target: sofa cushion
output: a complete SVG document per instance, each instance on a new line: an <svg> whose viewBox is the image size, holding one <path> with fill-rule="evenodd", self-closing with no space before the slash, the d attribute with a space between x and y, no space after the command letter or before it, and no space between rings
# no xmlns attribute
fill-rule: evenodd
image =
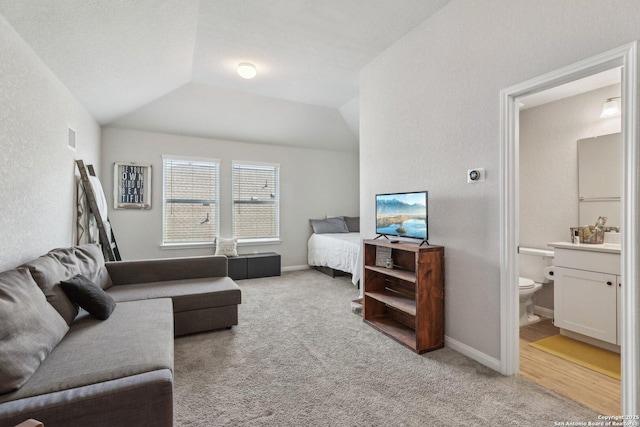
<svg viewBox="0 0 640 427"><path fill-rule="evenodd" d="M207 256L128 261L107 262L106 266L113 284L117 285L189 279L217 277L226 277L228 272L226 256L219 256L212 255Z"/></svg>
<svg viewBox="0 0 640 427"><path fill-rule="evenodd" d="M71 270L50 252L47 254L25 264L22 266L29 269L31 275L46 297L47 301L54 307L66 322L69 326L78 313L77 306L71 302L59 285L60 281L68 279L74 276L77 272ZM68 248L65 250L58 250L65 252L65 256L69 257L73 256L73 248Z"/></svg>
<svg viewBox="0 0 640 427"><path fill-rule="evenodd" d="M115 308L116 304L112 297L105 292L102 288L85 277L79 274L70 279L59 282L62 288L72 302L76 303L94 317L101 320L106 320L111 314Z"/></svg>
<svg viewBox="0 0 640 427"><path fill-rule="evenodd" d="M77 272L98 285L103 289L107 289L112 286L112 282L105 266L104 256L101 248L99 244L95 243L91 244L87 244L74 247L74 252L79 271Z"/></svg>
<svg viewBox="0 0 640 427"><path fill-rule="evenodd" d="M59 286L59 282L69 279L76 275L81 274L104 289L111 287L111 280L105 266L104 258L100 246L94 243L74 247L54 249L45 255L23 265L29 269L34 279L45 295L50 304L56 309L69 326L78 313L77 306L73 304Z"/></svg>
<svg viewBox="0 0 640 427"><path fill-rule="evenodd" d="M107 290L116 302L160 298L172 298L174 313L221 306L236 305L241 303L241 290L234 281L228 277L217 277L213 278L179 280L122 285L115 285Z"/></svg>
<svg viewBox="0 0 640 427"><path fill-rule="evenodd" d="M0 273L0 393L7 393L17 389L24 385L38 368L42 362L63 338L68 331L69 327L55 309L50 305L26 268L19 268Z"/></svg>
<svg viewBox="0 0 640 427"><path fill-rule="evenodd" d="M106 321L97 320L82 310L64 338L42 363L39 368L21 389L0 396L0 403L8 401L90 385L160 369L168 369L173 371L173 318L171 301L167 299L150 300L119 303L117 308Z"/></svg>

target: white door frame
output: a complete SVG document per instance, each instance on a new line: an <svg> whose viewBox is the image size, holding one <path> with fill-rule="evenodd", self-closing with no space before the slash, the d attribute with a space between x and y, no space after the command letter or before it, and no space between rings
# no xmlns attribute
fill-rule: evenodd
<svg viewBox="0 0 640 427"><path fill-rule="evenodd" d="M548 89L610 69L622 66L622 161L623 175L621 206L622 251L621 256L622 288L622 347L622 413L628 415L640 415L640 344L639 329L640 310L638 289L640 266L639 258L640 228L640 148L638 144L638 41L502 90L500 94L501 157L500 161L501 189L500 239L501 347L500 370L504 375L517 374L519 369L519 307L517 287L518 271L517 253L519 240L519 121L517 98Z"/></svg>

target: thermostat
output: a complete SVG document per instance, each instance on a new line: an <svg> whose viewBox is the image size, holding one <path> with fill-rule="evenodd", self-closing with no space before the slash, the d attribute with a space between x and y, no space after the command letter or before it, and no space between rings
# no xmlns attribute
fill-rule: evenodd
<svg viewBox="0 0 640 427"><path fill-rule="evenodd" d="M475 168L473 169L469 169L467 172L467 183L474 183L481 182L485 180L485 172L484 168Z"/></svg>

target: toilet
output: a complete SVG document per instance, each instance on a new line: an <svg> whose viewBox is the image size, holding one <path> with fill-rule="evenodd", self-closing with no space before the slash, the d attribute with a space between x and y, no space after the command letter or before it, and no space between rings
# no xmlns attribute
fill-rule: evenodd
<svg viewBox="0 0 640 427"><path fill-rule="evenodd" d="M527 326L540 320L539 316L535 315L532 298L534 293L541 289L542 285L541 283L537 283L532 280L527 278L519 277L519 311L520 315L519 320L519 326Z"/></svg>

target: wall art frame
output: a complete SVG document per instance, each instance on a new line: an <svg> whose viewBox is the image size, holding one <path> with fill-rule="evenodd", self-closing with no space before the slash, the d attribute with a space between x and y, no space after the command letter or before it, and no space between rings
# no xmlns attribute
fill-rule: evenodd
<svg viewBox="0 0 640 427"><path fill-rule="evenodd" d="M114 165L114 209L151 209L151 176L152 166L149 164L144 164L129 162L116 162Z"/></svg>

